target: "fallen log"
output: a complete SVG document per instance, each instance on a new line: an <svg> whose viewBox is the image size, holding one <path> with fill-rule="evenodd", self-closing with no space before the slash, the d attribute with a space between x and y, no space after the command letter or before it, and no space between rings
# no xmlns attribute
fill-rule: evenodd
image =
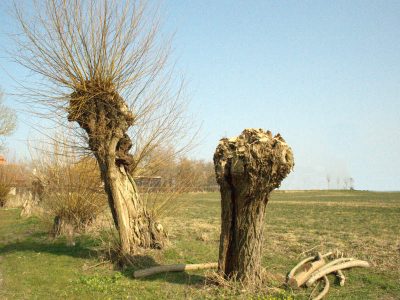
<svg viewBox="0 0 400 300"><path fill-rule="evenodd" d="M317 256L312 256L305 259L300 262L291 270L287 276L288 281L290 280L301 266L307 263L316 259L317 259ZM334 253L333 252L329 252L323 255L322 254L322 258L325 258L330 256Z"/></svg>
<svg viewBox="0 0 400 300"><path fill-rule="evenodd" d="M307 263L303 265L303 270L302 270L293 277L289 279L288 284L293 288L298 288L304 284L311 276L314 272L322 267L327 263L319 252L318 254L315 261L311 262L307 262Z"/></svg>
<svg viewBox="0 0 400 300"><path fill-rule="evenodd" d="M288 281L290 281L293 277L297 270L301 268L300 267L309 262L315 260L315 256L311 256L299 262L289 273L287 277Z"/></svg>
<svg viewBox="0 0 400 300"><path fill-rule="evenodd" d="M323 269L325 269L337 264L346 262L350 261L354 261L357 259L351 258L340 258L336 259L332 261L331 261L322 267L319 271Z"/></svg>
<svg viewBox="0 0 400 300"><path fill-rule="evenodd" d="M355 267L368 267L370 266L368 262L359 260L351 260L353 261L349 261L342 263L336 264L329 267L323 268L322 269L317 271L310 277L306 283L306 286L309 287L313 285L315 281L316 281L326 275L339 270Z"/></svg>
<svg viewBox="0 0 400 300"><path fill-rule="evenodd" d="M139 270L134 272L134 278L140 278L160 273L167 272L176 272L194 270L209 269L216 268L218 267L218 263L203 263L201 264L180 264L168 265L152 267L147 269Z"/></svg>

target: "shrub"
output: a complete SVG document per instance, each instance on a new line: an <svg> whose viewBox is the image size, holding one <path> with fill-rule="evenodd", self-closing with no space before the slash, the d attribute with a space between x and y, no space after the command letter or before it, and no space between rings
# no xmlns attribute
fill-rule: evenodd
<svg viewBox="0 0 400 300"><path fill-rule="evenodd" d="M8 165L1 165L0 168L0 207L4 207L6 204L8 200L11 189L13 185L14 177L15 177L11 169Z"/></svg>
<svg viewBox="0 0 400 300"><path fill-rule="evenodd" d="M53 164L41 172L41 180L44 187L42 205L45 210L49 215L54 217L53 234L58 235L68 233L72 230L83 230L95 220L97 216L103 212L107 206L106 196L101 185L100 176L94 159L85 158L75 163L70 163L59 165Z"/></svg>
<svg viewBox="0 0 400 300"><path fill-rule="evenodd" d="M70 146L65 136L59 135L54 137L51 147L47 145L38 145L31 151L34 173L33 185L36 189L40 199L39 203L44 215L50 218L53 223L52 233L56 236L62 234L71 234L76 231L81 231L86 229L107 207L107 200L101 180L98 166L95 158L83 156L77 152L77 148Z"/></svg>

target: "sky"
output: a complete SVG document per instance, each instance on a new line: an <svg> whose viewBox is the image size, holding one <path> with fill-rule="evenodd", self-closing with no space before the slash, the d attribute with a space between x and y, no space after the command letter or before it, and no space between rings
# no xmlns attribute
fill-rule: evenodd
<svg viewBox="0 0 400 300"><path fill-rule="evenodd" d="M162 4L163 32L174 34L172 58L176 63L176 71L185 77L190 103L189 112L201 125L199 136L200 143L190 155L194 158L210 161L220 138L238 136L244 128L262 128L282 135L294 151L295 169L282 184L283 189L319 189L328 187L327 176L331 177L330 188L342 187L344 178L353 177L356 190L400 190L400 46L400 1L246 1L164 0ZM20 120L17 132L6 140L11 152L18 157L26 156L26 140L37 133L30 126L33 117L22 113L23 108L12 95L7 95L6 103L19 111ZM10 75L16 79L26 77L26 71L12 62L0 46L0 85L6 94L11 94L14 83ZM11 44L7 33L16 25L2 8L0 15L0 45Z"/></svg>

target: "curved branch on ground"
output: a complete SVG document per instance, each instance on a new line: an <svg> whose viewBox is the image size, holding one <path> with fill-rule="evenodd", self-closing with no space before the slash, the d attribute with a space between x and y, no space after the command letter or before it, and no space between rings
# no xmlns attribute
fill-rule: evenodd
<svg viewBox="0 0 400 300"><path fill-rule="evenodd" d="M311 300L319 300L321 299L328 293L330 285L329 281L326 275L324 275L323 278L325 282L325 284L324 288L320 294L316 297Z"/></svg>
<svg viewBox="0 0 400 300"><path fill-rule="evenodd" d="M326 268L325 268L314 273L306 283L307 287L309 287L314 284L314 282L326 275L330 273L335 272L339 270L355 267L368 267L370 266L368 262L359 260L353 260L355 261L350 261L343 263L334 265L330 267Z"/></svg>

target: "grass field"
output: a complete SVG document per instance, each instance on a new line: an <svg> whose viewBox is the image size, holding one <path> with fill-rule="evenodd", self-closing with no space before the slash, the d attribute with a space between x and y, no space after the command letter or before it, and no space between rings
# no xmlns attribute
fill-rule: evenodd
<svg viewBox="0 0 400 300"><path fill-rule="evenodd" d="M274 192L267 209L265 243L263 263L270 275L265 291L271 296L260 297L228 288L219 288L204 284L204 272L159 274L142 280L134 280L131 275L135 269L159 264L212 262L217 260L220 217L219 195L215 193L189 194L182 197L180 206L167 218L163 221L169 233L171 243L164 251L151 251L138 259L138 265L134 268L118 270L108 263L95 266L99 261L97 249L98 240L88 236L76 237L76 246L67 246L64 238L54 240L49 238L47 225L37 218L20 219L18 209L0 209L0 299L183 299L251 299L307 299L311 290L286 291L283 284L286 273L301 259L306 256L305 252L310 249L323 252L335 249L343 250L347 255L370 261L371 269L355 269L344 271L347 279L344 288L334 283L334 277L330 277L331 286L328 299L400 299L400 193L387 193L352 191L300 191L295 192Z"/></svg>

